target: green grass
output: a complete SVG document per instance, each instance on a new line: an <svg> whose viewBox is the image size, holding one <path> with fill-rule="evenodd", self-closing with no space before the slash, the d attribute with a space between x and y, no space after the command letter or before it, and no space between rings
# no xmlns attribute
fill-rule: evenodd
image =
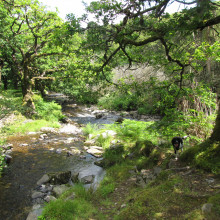
<svg viewBox="0 0 220 220"><path fill-rule="evenodd" d="M68 220L87 219L95 213L98 213L96 208L91 201L92 199L92 191L87 191L82 185L78 184L71 189L64 193L60 198L55 201L50 202L45 208L44 208L42 216L38 219L59 220ZM68 199L69 196L74 193L74 199Z"/></svg>

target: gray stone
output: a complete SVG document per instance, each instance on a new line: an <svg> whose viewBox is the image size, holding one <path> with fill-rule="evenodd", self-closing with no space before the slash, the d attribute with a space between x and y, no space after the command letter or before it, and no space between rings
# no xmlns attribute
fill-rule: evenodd
<svg viewBox="0 0 220 220"><path fill-rule="evenodd" d="M211 203L207 203L203 205L202 208L202 212L205 214L209 214L212 210L213 204Z"/></svg>
<svg viewBox="0 0 220 220"><path fill-rule="evenodd" d="M44 193L35 191L32 195L32 197L31 195L32 199L43 198L45 194Z"/></svg>
<svg viewBox="0 0 220 220"><path fill-rule="evenodd" d="M60 149L59 147L56 151L57 154L60 154L62 151L61 147Z"/></svg>
<svg viewBox="0 0 220 220"><path fill-rule="evenodd" d="M87 146L91 146L95 144L95 140L93 138L92 140L88 140L84 142L84 145Z"/></svg>
<svg viewBox="0 0 220 220"><path fill-rule="evenodd" d="M158 167L154 167L153 170L154 175L158 176L161 172L162 170L162 168Z"/></svg>
<svg viewBox="0 0 220 220"><path fill-rule="evenodd" d="M59 196L69 189L71 187L69 187L65 185L58 185L60 186L56 186L53 188L53 192L54 192L56 196Z"/></svg>
<svg viewBox="0 0 220 220"><path fill-rule="evenodd" d="M87 154L88 153L98 158L101 157L102 157L103 153L103 149L100 147L96 146L92 146L87 150Z"/></svg>
<svg viewBox="0 0 220 220"><path fill-rule="evenodd" d="M45 201L49 203L49 202L57 200L54 196L50 195L47 195L44 199Z"/></svg>
<svg viewBox="0 0 220 220"><path fill-rule="evenodd" d="M41 132L50 133L56 133L56 132L55 128L49 127L42 127L41 130Z"/></svg>
<svg viewBox="0 0 220 220"><path fill-rule="evenodd" d="M41 185L50 181L48 180L50 179L48 175L46 174L45 173L39 181L38 179L37 185Z"/></svg>
<svg viewBox="0 0 220 220"><path fill-rule="evenodd" d="M94 177L96 176L92 175L88 175L90 176L85 176L81 178L80 182L84 184L89 184L93 183Z"/></svg>
<svg viewBox="0 0 220 220"><path fill-rule="evenodd" d="M40 215L42 215L42 213L43 209L41 205L34 205L31 212L29 214L26 220L37 220Z"/></svg>

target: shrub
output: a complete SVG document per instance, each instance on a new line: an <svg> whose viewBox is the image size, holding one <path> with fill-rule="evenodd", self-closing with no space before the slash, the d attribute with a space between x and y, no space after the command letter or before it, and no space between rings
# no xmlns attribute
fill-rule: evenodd
<svg viewBox="0 0 220 220"><path fill-rule="evenodd" d="M64 115L62 114L61 107L60 105L54 102L48 102L44 101L42 97L38 95L34 95L33 98L33 100L35 104L37 114L33 116L36 118L34 119L44 119L48 121L57 121L62 119L63 117L64 119Z"/></svg>

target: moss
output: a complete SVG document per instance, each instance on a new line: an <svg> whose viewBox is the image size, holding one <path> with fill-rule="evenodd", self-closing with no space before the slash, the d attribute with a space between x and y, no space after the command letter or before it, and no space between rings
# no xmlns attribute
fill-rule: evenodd
<svg viewBox="0 0 220 220"><path fill-rule="evenodd" d="M213 216L213 219L220 219L220 193L217 194L213 196L208 199L208 203L214 204L213 205L212 211L213 211L211 215Z"/></svg>

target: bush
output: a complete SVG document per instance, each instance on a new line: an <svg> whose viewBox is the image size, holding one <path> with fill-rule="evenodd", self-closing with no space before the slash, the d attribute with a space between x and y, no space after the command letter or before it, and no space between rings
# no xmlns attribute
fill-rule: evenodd
<svg viewBox="0 0 220 220"><path fill-rule="evenodd" d="M62 113L60 105L54 102L45 102L42 97L38 95L34 95L33 98L33 100L35 104L37 114L35 115L34 116L35 119L44 119L48 121L58 121L65 117L64 116Z"/></svg>
<svg viewBox="0 0 220 220"><path fill-rule="evenodd" d="M124 110L126 111L135 110L137 109L137 97L134 95L124 94L118 93L114 93L116 94L106 96L99 99L98 104L98 105L103 107L104 108L117 111Z"/></svg>

